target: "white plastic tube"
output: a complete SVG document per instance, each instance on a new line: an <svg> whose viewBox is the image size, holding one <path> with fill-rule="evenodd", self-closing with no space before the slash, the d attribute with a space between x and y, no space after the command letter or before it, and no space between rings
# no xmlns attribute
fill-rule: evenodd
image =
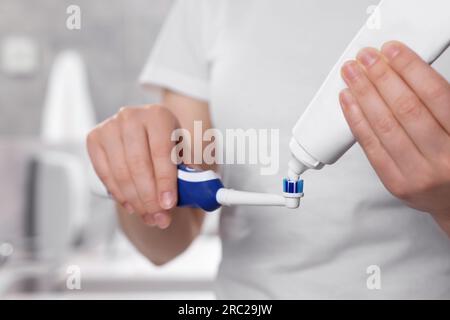
<svg viewBox="0 0 450 320"><path fill-rule="evenodd" d="M294 158L289 164L289 178L295 179L308 168L319 169L326 164L333 164L354 144L355 140L343 116L338 100L339 92L346 87L340 75L340 70L345 61L355 58L359 50L365 47L371 47L380 48L386 41L395 40L403 42L420 55L425 60L431 64L448 47L450 40L450 0L384 0L379 5L372 16L350 43L305 111L293 128L293 136L290 142L290 150ZM379 25L373 22L378 21Z"/></svg>

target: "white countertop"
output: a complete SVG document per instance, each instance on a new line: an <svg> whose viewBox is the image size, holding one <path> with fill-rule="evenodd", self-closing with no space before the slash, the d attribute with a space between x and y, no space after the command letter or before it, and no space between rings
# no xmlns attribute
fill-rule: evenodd
<svg viewBox="0 0 450 320"><path fill-rule="evenodd" d="M181 255L166 265L159 267L152 265L148 260L138 253L126 239L120 238L112 253L106 254L104 248L98 248L90 252L80 252L70 256L57 273L63 285L68 275L67 268L74 265L78 267L81 273L81 290L71 290L64 288L58 291L44 292L0 292L0 298L5 299L214 299L212 288L221 256L220 240L217 236L200 236L182 255ZM0 283L4 290L14 278L21 278L16 271L7 268L0 271ZM39 267L25 266L21 274L39 269Z"/></svg>

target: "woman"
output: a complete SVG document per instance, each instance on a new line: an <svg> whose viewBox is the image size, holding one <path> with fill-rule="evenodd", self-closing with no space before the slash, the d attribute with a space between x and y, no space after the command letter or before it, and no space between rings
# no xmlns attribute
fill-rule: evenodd
<svg viewBox="0 0 450 320"><path fill-rule="evenodd" d="M343 77L349 88L340 94L344 114L358 142L339 162L319 172L309 172L304 175L307 194L298 210L244 207L222 209L220 225L223 255L216 286L218 298L450 298L450 94L449 83L405 46L397 42L390 42L378 50L366 49L342 68ZM175 4L163 28L141 79L143 83L161 89L162 95L161 105L123 108L92 131L88 138L88 149L96 172L117 201L120 221L124 231L137 248L155 264L162 265L184 251L200 232L204 215L202 210L176 207L176 167L169 157L173 146L170 136L174 129L185 128L193 134L194 121L202 121L203 131L213 126L223 131L228 128L280 129L280 169L275 176L261 176L257 165L225 165L224 172L227 187L277 193L289 159L288 148L291 128L314 94L338 56L366 18L366 9L372 1L335 1L255 0L235 1L181 0ZM374 287L368 284L369 270L378 270L378 282Z"/></svg>

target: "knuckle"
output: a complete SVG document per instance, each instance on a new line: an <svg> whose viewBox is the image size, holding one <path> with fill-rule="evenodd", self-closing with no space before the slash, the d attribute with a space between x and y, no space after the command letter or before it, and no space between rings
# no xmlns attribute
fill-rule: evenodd
<svg viewBox="0 0 450 320"><path fill-rule="evenodd" d="M97 129L94 129L88 133L86 137L86 144L88 147L88 148L92 146L97 143Z"/></svg>
<svg viewBox="0 0 450 320"><path fill-rule="evenodd" d="M170 158L170 154L174 143L171 138L171 134L169 134L169 131L163 130L157 130L154 134L150 134L149 137L150 148L152 157L158 160L165 160L166 158Z"/></svg>
<svg viewBox="0 0 450 320"><path fill-rule="evenodd" d="M147 159L145 159L145 157L138 155L134 156L130 156L128 159L128 162L131 170L136 173L138 174L142 174L148 170L149 166Z"/></svg>
<svg viewBox="0 0 450 320"><path fill-rule="evenodd" d="M128 168L124 166L119 166L121 167L116 167L114 171L117 181L122 184L127 183L131 180L128 170Z"/></svg>
<svg viewBox="0 0 450 320"><path fill-rule="evenodd" d="M443 84L439 83L439 84L434 83L427 86L425 86L425 95L429 100L433 100L438 101L443 100L449 102L450 102L450 86L447 82L447 84Z"/></svg>
<svg viewBox="0 0 450 320"><path fill-rule="evenodd" d="M109 174L105 172L98 172L97 174L99 178L103 183L106 187L109 184L110 178Z"/></svg>
<svg viewBox="0 0 450 320"><path fill-rule="evenodd" d="M395 183L389 187L390 192L396 197L402 200L407 200L410 196L411 191L402 183L396 182L398 183Z"/></svg>
<svg viewBox="0 0 450 320"><path fill-rule="evenodd" d="M160 124L163 120L163 123L168 123L171 125L175 123L174 119L175 119L172 114L168 108L162 105L158 104L153 104L151 105L145 106L144 109L147 110L147 119L149 120L156 121Z"/></svg>
<svg viewBox="0 0 450 320"><path fill-rule="evenodd" d="M97 129L102 136L103 136L113 131L117 130L117 124L116 117L111 117L100 124Z"/></svg>
<svg viewBox="0 0 450 320"><path fill-rule="evenodd" d="M371 91L371 88L369 84L366 80L361 77L360 77L352 89L356 96L363 98L367 97Z"/></svg>
<svg viewBox="0 0 450 320"><path fill-rule="evenodd" d="M153 119L160 115L164 112L162 106L158 104L151 104L153 105L148 105L144 106L143 110L145 111L146 118L151 119Z"/></svg>
<svg viewBox="0 0 450 320"><path fill-rule="evenodd" d="M370 71L374 80L375 81L379 83L387 83L389 80L389 69L386 64L382 62L378 62L372 66L371 71Z"/></svg>
<svg viewBox="0 0 450 320"><path fill-rule="evenodd" d="M121 195L119 194L121 193L117 193L111 192L111 195L116 202L122 205L123 205L127 202L125 198Z"/></svg>
<svg viewBox="0 0 450 320"><path fill-rule="evenodd" d="M135 119L136 109L132 107L121 107L119 110L118 114L117 112L117 117L119 120L127 122Z"/></svg>
<svg viewBox="0 0 450 320"><path fill-rule="evenodd" d="M162 188L172 186L174 183L174 178L168 174L166 173L160 173L157 178L157 184L159 188Z"/></svg>
<svg viewBox="0 0 450 320"><path fill-rule="evenodd" d="M349 124L354 130L358 132L363 131L364 122L365 118L359 115L357 116L353 116L348 118Z"/></svg>
<svg viewBox="0 0 450 320"><path fill-rule="evenodd" d="M375 125L379 132L383 134L388 134L392 132L395 128L396 126L396 122L394 118L389 116L385 116L380 118L375 121Z"/></svg>
<svg viewBox="0 0 450 320"><path fill-rule="evenodd" d="M365 136L360 137L359 141L366 153L370 155L372 154L376 154L378 152L379 148L379 143L377 139L369 135L365 135Z"/></svg>
<svg viewBox="0 0 450 320"><path fill-rule="evenodd" d="M141 202L139 198L135 196L131 197L128 197L126 201L126 202L130 203L133 208L136 211L134 212L140 216L142 216L146 214L146 211Z"/></svg>
<svg viewBox="0 0 450 320"><path fill-rule="evenodd" d="M112 186L111 187L106 185L105 184L108 193L114 200L121 204L123 204L127 201L126 200L122 194L119 189Z"/></svg>
<svg viewBox="0 0 450 320"><path fill-rule="evenodd" d="M130 113L130 112L132 108L129 106L123 106L119 109L118 114L120 114L125 115Z"/></svg>
<svg viewBox="0 0 450 320"><path fill-rule="evenodd" d="M154 194L146 194L141 196L141 201L143 205L147 210L147 211L151 211L158 210L159 208L159 204L158 200Z"/></svg>
<svg viewBox="0 0 450 320"><path fill-rule="evenodd" d="M171 145L160 141L160 142L152 144L151 149L152 158L156 161L161 161L161 162L170 160L170 157Z"/></svg>
<svg viewBox="0 0 450 320"><path fill-rule="evenodd" d="M166 111L166 109L163 105L159 104L149 104L151 105L146 105L144 108L144 110L146 110L150 113L157 114L162 113Z"/></svg>
<svg viewBox="0 0 450 320"><path fill-rule="evenodd" d="M407 55L403 53L403 49L396 58L399 63L399 67L398 68L401 74L406 74L412 72L417 66L416 62L417 62L416 58L415 58L411 56L408 57Z"/></svg>
<svg viewBox="0 0 450 320"><path fill-rule="evenodd" d="M145 210L141 201L135 189L130 187L128 187L121 190L125 198L124 202L131 204L131 205L135 211L137 213L140 215L145 214Z"/></svg>
<svg viewBox="0 0 450 320"><path fill-rule="evenodd" d="M403 118L409 119L416 119L420 117L421 113L421 107L419 101L414 97L410 95L403 95L398 98L394 101L394 105L397 115Z"/></svg>

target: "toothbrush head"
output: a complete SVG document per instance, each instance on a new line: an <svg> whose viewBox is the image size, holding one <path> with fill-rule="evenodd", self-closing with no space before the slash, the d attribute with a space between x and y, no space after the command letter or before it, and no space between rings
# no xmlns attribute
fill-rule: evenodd
<svg viewBox="0 0 450 320"><path fill-rule="evenodd" d="M283 193L294 194L298 194L303 193L303 180L293 180L285 178L284 180L283 178Z"/></svg>
<svg viewBox="0 0 450 320"><path fill-rule="evenodd" d="M283 196L285 197L286 201L286 207L294 209L294 208L298 208L300 203L300 198L303 197L303 180L296 180L286 179L287 178L283 179Z"/></svg>

